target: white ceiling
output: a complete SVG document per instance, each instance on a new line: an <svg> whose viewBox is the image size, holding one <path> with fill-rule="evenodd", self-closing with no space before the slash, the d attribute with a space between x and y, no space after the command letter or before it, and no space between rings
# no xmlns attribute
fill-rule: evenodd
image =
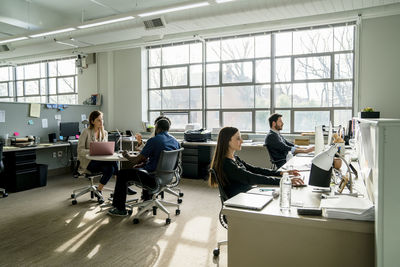
<svg viewBox="0 0 400 267"><path fill-rule="evenodd" d="M372 9L385 13L400 13L400 0L249 0L238 0L222 4L218 4L213 0L0 0L0 41L6 39L17 37L69 27L75 27L92 20L105 20L111 17L130 15L135 16L133 20L86 29L80 29L70 32L9 43L6 44L10 51L2 51L0 44L0 63L4 64L63 54L70 54L74 52L97 52L143 45L162 40L187 39L195 36L208 36L223 31L237 32L241 30L252 28L263 28L269 22L274 28L279 28L283 20L297 19L313 16L321 16L330 20L338 14L353 16ZM203 1L208 1L211 5L202 7L165 14L166 27L154 30L144 30L143 19L135 15L142 12L153 11L173 6L195 3ZM75 44L77 48L54 42L54 39L66 43Z"/></svg>

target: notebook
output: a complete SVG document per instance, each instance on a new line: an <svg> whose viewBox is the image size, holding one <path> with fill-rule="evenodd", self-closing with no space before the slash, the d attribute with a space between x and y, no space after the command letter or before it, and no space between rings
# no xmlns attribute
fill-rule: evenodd
<svg viewBox="0 0 400 267"><path fill-rule="evenodd" d="M256 210L260 210L264 208L268 203L272 201L273 197L271 196L261 195L257 194L241 193L240 193L235 196L231 198L224 202L224 205L228 207L242 208L247 209Z"/></svg>
<svg viewBox="0 0 400 267"><path fill-rule="evenodd" d="M89 150L90 152L90 156L111 155L115 154L114 153L115 146L115 142L92 142L91 141Z"/></svg>

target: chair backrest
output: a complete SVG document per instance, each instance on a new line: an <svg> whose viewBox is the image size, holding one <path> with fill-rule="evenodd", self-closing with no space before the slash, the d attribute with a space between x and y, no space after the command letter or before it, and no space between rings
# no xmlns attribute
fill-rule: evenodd
<svg viewBox="0 0 400 267"><path fill-rule="evenodd" d="M269 150L267 145L264 144L264 146L266 149L268 153L270 159L271 165L272 163L271 169L274 170L275 170L281 167L285 162L287 161L282 159L280 160L275 160L272 156Z"/></svg>
<svg viewBox="0 0 400 267"><path fill-rule="evenodd" d="M157 167L154 173L152 173L156 180L157 185L159 189L160 190L171 183L174 177L176 171L178 167L180 156L183 150L183 148L179 148L181 149L167 151L165 150L161 152L158 162Z"/></svg>
<svg viewBox="0 0 400 267"><path fill-rule="evenodd" d="M223 189L223 188L219 181L217 174L213 168L210 168L209 171L211 174L215 179L217 182L219 191L219 195L221 202L221 210L219 214L219 219L222 226L227 229L228 225L226 216L222 214L222 210L224 205L224 202L228 199L227 195Z"/></svg>

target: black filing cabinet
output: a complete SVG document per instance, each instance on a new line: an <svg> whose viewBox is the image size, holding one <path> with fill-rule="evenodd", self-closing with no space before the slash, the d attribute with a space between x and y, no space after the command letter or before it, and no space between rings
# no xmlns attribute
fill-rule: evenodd
<svg viewBox="0 0 400 267"><path fill-rule="evenodd" d="M36 162L36 150L20 150L22 151L4 152L4 170L2 182L6 188L7 192L16 192L25 190L40 186L39 185L39 177L38 170Z"/></svg>
<svg viewBox="0 0 400 267"><path fill-rule="evenodd" d="M182 165L183 171L182 178L188 178L207 179L208 171L211 160L210 155L210 150L211 152L210 146L195 145L184 143L182 145L184 148L182 155Z"/></svg>

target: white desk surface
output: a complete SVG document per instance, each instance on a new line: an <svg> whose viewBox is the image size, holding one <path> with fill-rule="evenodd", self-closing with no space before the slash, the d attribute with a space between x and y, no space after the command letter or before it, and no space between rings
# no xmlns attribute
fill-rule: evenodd
<svg viewBox="0 0 400 267"><path fill-rule="evenodd" d="M66 147L71 145L67 142L59 142L57 143L41 143L36 146L26 147L5 146L3 148L3 152L13 152L27 150L34 150L51 148L60 147Z"/></svg>
<svg viewBox="0 0 400 267"><path fill-rule="evenodd" d="M121 153L114 153L113 155L95 156L86 155L86 158L91 160L104 161L128 161L128 159L124 158ZM138 152L137 152L132 153L136 156L137 154L138 156Z"/></svg>

